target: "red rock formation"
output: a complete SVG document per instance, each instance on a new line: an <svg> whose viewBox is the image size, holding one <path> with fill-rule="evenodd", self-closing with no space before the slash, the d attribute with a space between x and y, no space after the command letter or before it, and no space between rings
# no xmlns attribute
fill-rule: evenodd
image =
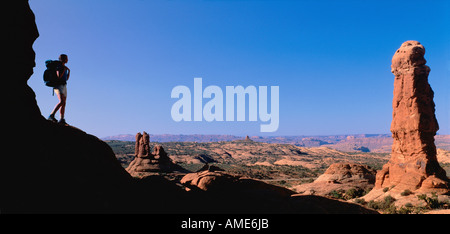
<svg viewBox="0 0 450 234"><path fill-rule="evenodd" d="M187 191L194 190L200 190L209 192L226 193L233 193L238 194L242 192L250 190L254 193L270 193L270 194L287 198L294 194L295 192L285 188L268 184L264 182L230 174L220 168L215 166L206 165L201 169L194 173L189 173L182 178L180 182L185 186Z"/></svg>
<svg viewBox="0 0 450 234"><path fill-rule="evenodd" d="M407 189L411 191L426 192L434 191L440 193L445 193L449 191L448 182L445 171L439 165L436 156L436 148L434 142L434 136L439 128L435 115L435 105L433 101L434 94L428 82L429 67L425 65L426 61L424 58L425 50L422 44L416 41L405 41L394 55L392 61L392 72L395 76L394 87L393 110L393 118L391 126L391 131L393 135L393 141L391 157L390 161L377 173L375 189L389 187L393 187L393 191L401 192Z"/></svg>
<svg viewBox="0 0 450 234"><path fill-rule="evenodd" d="M326 195L333 191L355 189L359 191L365 191L374 187L376 171L366 165L357 164L349 163L335 163L330 165L328 169L312 183L306 184L302 184L294 188L298 193L305 194Z"/></svg>
<svg viewBox="0 0 450 234"><path fill-rule="evenodd" d="M163 148L163 147L158 145L154 147L154 150L151 154L149 144L150 142L148 134L144 131L143 134L139 133L136 134L135 154L135 158L126 169L132 176L137 177L144 177L152 175L159 172L171 172L177 168L175 164L174 165Z"/></svg>
<svg viewBox="0 0 450 234"><path fill-rule="evenodd" d="M150 138L148 134L144 131L143 134L139 133L136 134L135 156L138 157L142 158L150 156L150 145L149 147Z"/></svg>
<svg viewBox="0 0 450 234"><path fill-rule="evenodd" d="M352 163L335 163L330 165L328 169L320 176L315 181L335 181L339 183L344 183L348 180L353 181L360 180L364 180L368 182L373 184L375 179L375 171L367 165L356 164Z"/></svg>

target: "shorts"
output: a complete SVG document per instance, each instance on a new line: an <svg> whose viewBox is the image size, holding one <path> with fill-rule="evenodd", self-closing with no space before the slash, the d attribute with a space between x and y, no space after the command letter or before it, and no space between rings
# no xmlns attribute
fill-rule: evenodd
<svg viewBox="0 0 450 234"><path fill-rule="evenodd" d="M54 91L56 94L61 96L62 95L67 98L67 88L66 84L61 84L63 85L59 85L55 87L54 86Z"/></svg>

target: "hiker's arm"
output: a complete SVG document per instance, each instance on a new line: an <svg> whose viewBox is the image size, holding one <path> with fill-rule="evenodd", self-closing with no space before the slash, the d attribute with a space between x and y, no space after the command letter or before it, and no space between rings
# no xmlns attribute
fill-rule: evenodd
<svg viewBox="0 0 450 234"><path fill-rule="evenodd" d="M67 68L68 72L67 77L67 81L69 79L70 75L70 70L71 69Z"/></svg>
<svg viewBox="0 0 450 234"><path fill-rule="evenodd" d="M62 72L59 72L59 70L56 71L57 75L57 77L61 79L62 78L65 71L65 69L66 69L68 68L64 68Z"/></svg>

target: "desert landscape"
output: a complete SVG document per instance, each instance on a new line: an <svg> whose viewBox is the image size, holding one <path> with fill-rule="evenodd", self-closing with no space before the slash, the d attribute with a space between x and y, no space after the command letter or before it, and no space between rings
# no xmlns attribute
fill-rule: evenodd
<svg viewBox="0 0 450 234"><path fill-rule="evenodd" d="M0 158L1 190L0 213L65 213L210 214L398 214L449 213L450 196L449 175L450 162L449 135L435 135L440 128L435 113L434 93L428 81L429 68L426 64L424 46L417 41L406 41L393 53L391 68L395 78L393 89L391 135L376 134L328 136L243 137L216 135L151 135L144 131L135 134L101 139L74 126L53 123L44 117L36 101L36 94L27 83L33 73L36 54L32 47L39 35L34 14L26 0L19 0L10 6L14 13L10 26L5 29L9 45L3 56L7 58L4 85L14 94L14 98L4 98L4 111L17 115L9 123L15 128L4 128L6 150Z"/></svg>
<svg viewBox="0 0 450 234"><path fill-rule="evenodd" d="M258 142L247 136L243 139L230 141L208 142L215 137L232 140L233 136L206 136L204 142L168 142L153 144L154 153L150 153L150 135L145 132L136 134L135 142L109 141L109 145L115 150L117 158L132 176L140 178L157 175L164 176L187 191L221 191L229 186L243 185L243 181L251 181L249 186L265 187L269 190L287 194L291 197L298 197L310 195L327 197L359 204L369 209L374 209L381 213L397 213L404 214L429 212L438 213L448 213L450 204L449 195L449 179L447 175L449 151L436 147L436 143L445 148L448 146L448 136L435 137L439 127L435 115L434 94L427 80L429 69L424 58L425 49L418 41L406 41L396 52L392 60L392 72L396 76L394 84L393 117L391 128L393 142L389 142L384 135L339 136L315 138L305 137L289 144ZM302 147L298 145L316 143L320 147ZM386 151L390 143L392 153L371 153ZM190 138L201 140L201 136L195 135ZM255 140L268 140L256 136ZM275 140L287 140L278 136ZM182 136L189 140L190 136Z"/></svg>
<svg viewBox="0 0 450 234"><path fill-rule="evenodd" d="M181 136L155 136L150 135L149 139L155 138L163 142L157 142L149 141L149 149L159 145L164 148L171 161L186 170L180 170L176 173L153 172L147 175L162 175L178 183L180 187L185 187L181 182L183 176L190 172L202 171L202 168L206 165L221 169L224 173L235 176L257 180L277 186L283 187L299 194L317 195L324 196L329 198L362 202L359 198L366 194L374 187L376 170L380 170L384 164L388 162L390 157L390 153L382 153L362 152L353 148L370 147L370 151L379 152L389 143L378 143L381 142L389 142L386 136L377 135L369 137L365 135L353 136L336 136L308 137L307 141L315 140L338 139L335 144L329 143L323 146L313 147L304 147L298 146L299 142L293 143L267 143L262 141L271 141L260 137L252 137L240 138L236 136L204 136L198 135L192 136L186 135L182 136L184 141L167 141L175 139L180 140ZM106 140L107 144L111 147L124 168L128 167L135 157L135 141L125 141L124 139L130 140L130 135L115 136L106 139L123 139L121 140ZM422 213L427 212L431 209L426 207L426 202L418 202L413 206L408 204L409 208L402 207L409 202L403 202L403 205L396 210L389 206L383 207L382 212L415 212ZM450 151L438 148L437 157L442 167L450 174ZM436 136L437 145L447 146L449 142L447 135L442 136ZM340 146L352 147L349 152L334 149L336 144ZM278 142L285 139L288 137L277 137ZM210 140L217 140L215 139L228 140L215 142ZM375 207L374 203L367 203L371 207ZM298 137L290 137L291 140ZM304 136L302 141L306 141ZM188 141L193 139L197 141Z"/></svg>

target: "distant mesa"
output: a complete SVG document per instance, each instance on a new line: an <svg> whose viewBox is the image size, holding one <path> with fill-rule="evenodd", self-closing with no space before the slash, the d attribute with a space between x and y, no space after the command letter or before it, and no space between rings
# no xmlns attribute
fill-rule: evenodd
<svg viewBox="0 0 450 234"><path fill-rule="evenodd" d="M253 141L247 134L243 141L246 142L253 142Z"/></svg>
<svg viewBox="0 0 450 234"><path fill-rule="evenodd" d="M247 134L246 136L244 139L240 139L234 141L236 142L248 142L249 143L254 142Z"/></svg>

